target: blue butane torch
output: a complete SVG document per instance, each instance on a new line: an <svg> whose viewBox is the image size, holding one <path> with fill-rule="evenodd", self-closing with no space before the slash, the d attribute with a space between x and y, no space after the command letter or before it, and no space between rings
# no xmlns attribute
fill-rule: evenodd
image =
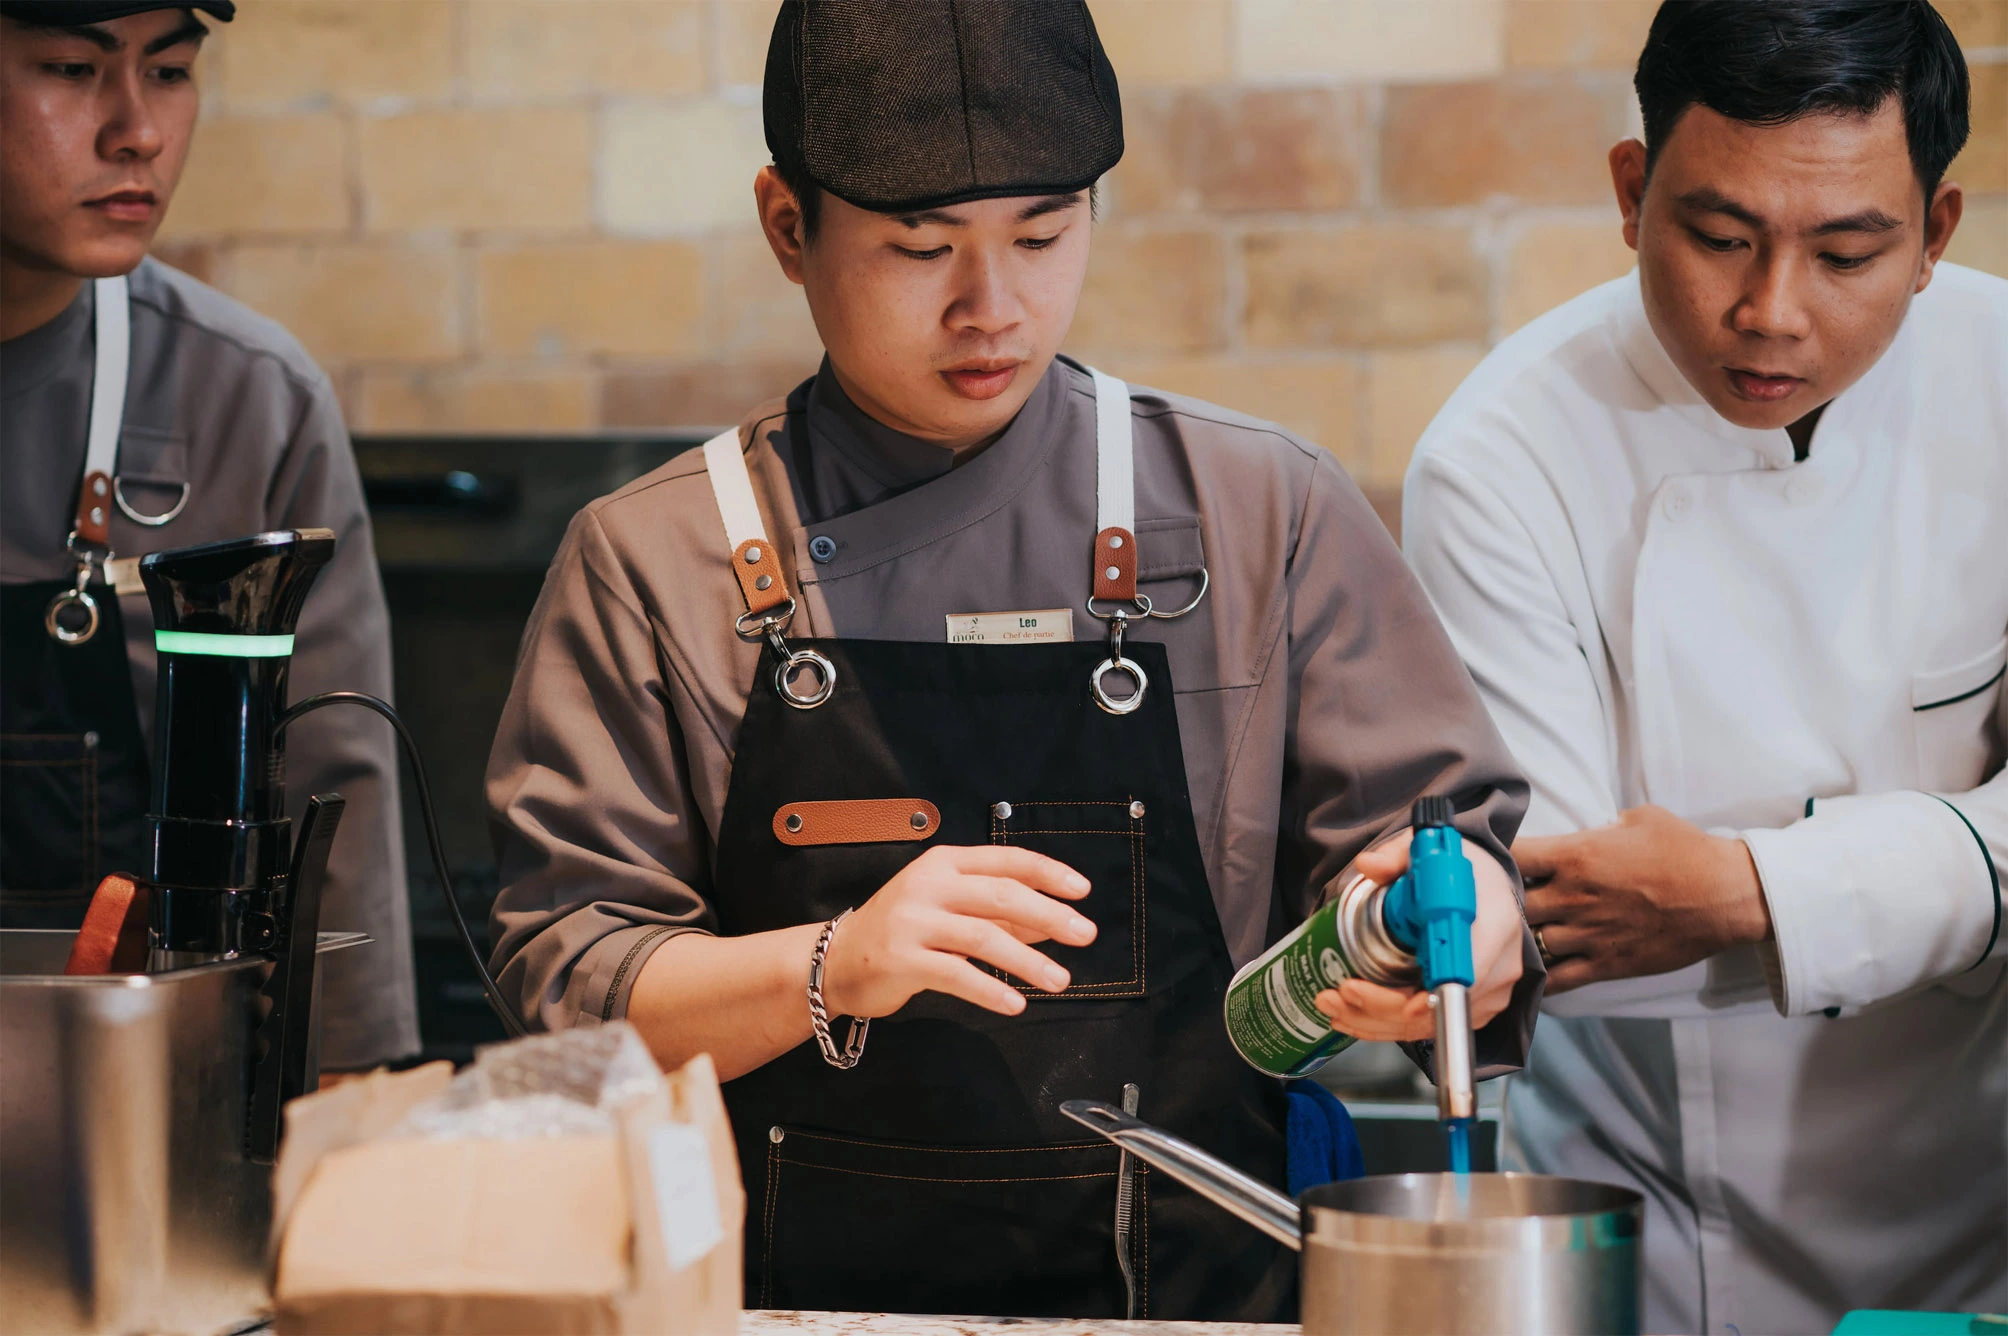
<svg viewBox="0 0 2008 1336"><path fill-rule="evenodd" d="M1439 1110L1453 1171L1466 1174L1470 1169L1470 1131L1475 1115L1472 1030L1467 989L1474 983L1470 930L1476 913L1475 883L1471 866L1462 851L1460 835L1451 824L1456 811L1449 797L1432 796L1417 800L1412 812L1411 868L1389 889L1383 901L1383 919L1389 935L1416 959L1423 987L1431 993L1435 1018L1435 1072Z"/></svg>

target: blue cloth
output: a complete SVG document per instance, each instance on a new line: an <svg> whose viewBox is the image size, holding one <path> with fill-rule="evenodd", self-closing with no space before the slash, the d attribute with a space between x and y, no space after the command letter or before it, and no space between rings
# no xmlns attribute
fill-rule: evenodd
<svg viewBox="0 0 2008 1336"><path fill-rule="evenodd" d="M1338 1098L1313 1080L1302 1079L1286 1083L1286 1130L1288 1193L1294 1197L1311 1187L1365 1176L1363 1156L1352 1118Z"/></svg>

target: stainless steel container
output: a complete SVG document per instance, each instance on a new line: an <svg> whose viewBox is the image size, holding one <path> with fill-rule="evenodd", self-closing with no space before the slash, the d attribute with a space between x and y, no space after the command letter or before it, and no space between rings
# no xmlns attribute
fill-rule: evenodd
<svg viewBox="0 0 2008 1336"><path fill-rule="evenodd" d="M253 1039L271 961L259 956L210 961L151 975L66 977L61 972L74 933L0 930L0 1333L213 1333L241 1324L265 1307L264 1258L270 1211L270 1168L248 1160L244 1147ZM359 933L321 933L317 945L322 952L368 940Z"/></svg>
<svg viewBox="0 0 2008 1336"><path fill-rule="evenodd" d="M1610 1185L1555 1177L1507 1174L1412 1174L1355 1180L1311 1188L1296 1202L1190 1144L1098 1101L1076 1100L1061 1105L1064 1113L1301 1253L1301 1320L1306 1336L1597 1336L1612 1333L1634 1336L1640 1331L1639 1273L1643 1206L1639 1193Z"/></svg>

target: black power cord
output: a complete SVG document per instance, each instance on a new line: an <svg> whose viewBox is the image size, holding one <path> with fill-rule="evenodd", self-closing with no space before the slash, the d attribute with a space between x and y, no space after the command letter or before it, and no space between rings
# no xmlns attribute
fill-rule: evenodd
<svg viewBox="0 0 2008 1336"><path fill-rule="evenodd" d="M275 742L284 729L297 718L329 704L351 704L368 708L386 719L394 728L413 776L434 868L460 938L480 978L487 1001L512 1038L528 1033L513 1007L505 1001L475 940L455 895L437 827L436 817L426 774L416 743L403 720L389 703L371 695L352 691L334 691L313 696L290 707L276 721L273 731Z"/></svg>

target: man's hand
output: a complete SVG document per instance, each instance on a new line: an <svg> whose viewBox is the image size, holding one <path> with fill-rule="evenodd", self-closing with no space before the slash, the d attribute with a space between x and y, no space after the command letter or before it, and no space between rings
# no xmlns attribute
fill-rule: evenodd
<svg viewBox="0 0 2008 1336"><path fill-rule="evenodd" d="M1647 805L1622 812L1616 824L1564 836L1520 839L1512 848L1527 883L1526 912L1551 963L1546 992L1554 995L1595 982L1658 974L1685 967L1734 946L1760 942L1772 935L1769 913L1749 850L1741 840L1713 835L1661 808Z"/></svg>
<svg viewBox="0 0 2008 1336"><path fill-rule="evenodd" d="M1081 947L1095 939L1095 923L1059 901L1080 899L1090 891L1089 879L1056 860L1023 848L940 846L928 851L896 875L838 928L826 959L824 995L832 1013L871 1018L895 1013L921 990L941 991L1006 1016L1021 1013L1027 1000L1017 989L971 962L978 959L1048 992L1059 992L1069 983L1068 971L1028 944L1048 940Z"/></svg>
<svg viewBox="0 0 2008 1336"><path fill-rule="evenodd" d="M1469 993L1474 1028L1482 1027L1505 1009L1521 976L1524 926L1511 875L1495 858L1481 851L1478 857L1465 854L1473 869L1478 913L1472 926L1472 949L1475 983ZM1337 1030L1367 1041L1416 1041L1435 1037L1430 995L1417 989L1396 989L1356 979L1320 993L1315 1002ZM1409 867L1409 842L1393 838L1360 854L1354 865L1357 871L1383 886L1393 884Z"/></svg>

